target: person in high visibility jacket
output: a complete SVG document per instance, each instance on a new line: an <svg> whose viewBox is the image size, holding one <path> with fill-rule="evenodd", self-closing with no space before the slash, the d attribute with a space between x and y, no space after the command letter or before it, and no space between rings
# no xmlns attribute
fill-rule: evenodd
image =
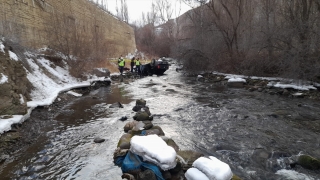
<svg viewBox="0 0 320 180"><path fill-rule="evenodd" d="M138 57L135 62L136 68L138 71L139 76L141 74L140 65L140 61Z"/></svg>
<svg viewBox="0 0 320 180"><path fill-rule="evenodd" d="M125 64L125 59L124 61L123 57L120 57L118 60L119 69L121 76L123 73L123 72Z"/></svg>

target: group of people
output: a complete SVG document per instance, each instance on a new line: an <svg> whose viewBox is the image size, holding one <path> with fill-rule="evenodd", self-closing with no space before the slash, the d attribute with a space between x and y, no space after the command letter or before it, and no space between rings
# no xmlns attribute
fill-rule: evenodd
<svg viewBox="0 0 320 180"><path fill-rule="evenodd" d="M141 65L140 60L138 57L136 60L134 56L131 60L131 64L130 62L131 67L131 71L133 74L134 70L138 72L139 76L141 74L140 65ZM123 73L125 65L125 61L123 57L121 55L118 60L118 63L120 74L123 75ZM134 67L135 65L135 69Z"/></svg>

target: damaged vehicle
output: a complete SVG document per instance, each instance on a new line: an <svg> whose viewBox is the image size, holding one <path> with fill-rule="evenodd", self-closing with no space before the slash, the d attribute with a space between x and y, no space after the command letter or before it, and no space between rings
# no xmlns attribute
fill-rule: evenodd
<svg viewBox="0 0 320 180"><path fill-rule="evenodd" d="M143 65L142 64L141 71L142 75L147 76L152 76L154 74L159 75L163 75L165 71L169 69L169 62L164 58L162 58L157 60L153 59L150 63Z"/></svg>

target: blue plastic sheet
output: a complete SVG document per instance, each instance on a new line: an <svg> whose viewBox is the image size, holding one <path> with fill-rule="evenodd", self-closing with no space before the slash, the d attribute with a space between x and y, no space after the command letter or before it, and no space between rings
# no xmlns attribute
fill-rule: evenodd
<svg viewBox="0 0 320 180"><path fill-rule="evenodd" d="M115 164L121 167L123 173L126 173L130 171L140 169L142 170L149 169L153 171L157 178L157 180L164 180L164 179L158 167L155 165L151 163L143 162L141 157L129 151L125 156L118 157L115 161Z"/></svg>

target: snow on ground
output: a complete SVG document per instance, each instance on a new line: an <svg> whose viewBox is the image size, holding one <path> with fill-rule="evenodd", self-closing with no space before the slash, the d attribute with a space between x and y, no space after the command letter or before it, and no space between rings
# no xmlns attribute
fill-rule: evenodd
<svg viewBox="0 0 320 180"><path fill-rule="evenodd" d="M278 88L290 88L303 91L313 90L317 90L317 88L313 86L309 85L305 85L291 84L285 84L278 82L274 82L272 81L268 83L267 86L269 86L270 88L270 86Z"/></svg>
<svg viewBox="0 0 320 180"><path fill-rule="evenodd" d="M317 90L316 86L317 87L320 87L320 84L316 83L305 82L300 80L295 82L291 79L280 78L274 77L265 77L247 76L241 75L227 74L215 72L212 73L214 74L221 75L225 76L225 79L228 79L228 82L246 82L245 78L246 79L252 79L265 80L270 81L268 84L269 87L284 88L290 88L303 91L312 90ZM312 84L314 85L309 85Z"/></svg>
<svg viewBox="0 0 320 180"><path fill-rule="evenodd" d="M0 42L0 51L3 53L5 53L4 49L5 47L2 42L1 40Z"/></svg>
<svg viewBox="0 0 320 180"><path fill-rule="evenodd" d="M111 79L99 78L95 76L87 81L80 81L73 77L69 74L68 70L58 66L54 66L51 62L43 58L38 59L34 60L29 58L27 61L31 69L31 73L26 69L28 79L34 87L33 91L31 93L31 101L27 102L28 109L28 113L25 115L14 115L9 118L3 118L4 116L0 117L0 134L10 130L12 124L21 123L25 121L29 117L31 112L35 107L40 106L46 106L52 104L57 97L59 93L70 90L74 88L86 87L90 85L93 81L100 81L109 80ZM7 83L8 77L1 73L0 84ZM11 59L18 61L18 58L16 54L10 51L9 51ZM44 71L51 73L52 77L47 76ZM28 55L31 55L28 57L35 57L31 53L27 52ZM1 49L5 49L4 48L1 42ZM22 97L19 102L24 102ZM80 94L73 94L77 96ZM40 68L39 63L41 66Z"/></svg>
<svg viewBox="0 0 320 180"><path fill-rule="evenodd" d="M18 60L18 58L16 54L10 51L9 50L9 55L11 60L19 61Z"/></svg>
<svg viewBox="0 0 320 180"><path fill-rule="evenodd" d="M228 82L241 82L246 83L246 80L242 78L238 78L240 77L236 78L232 78L228 79Z"/></svg>
<svg viewBox="0 0 320 180"><path fill-rule="evenodd" d="M81 97L83 95L72 91L68 91L67 93L77 97Z"/></svg>
<svg viewBox="0 0 320 180"><path fill-rule="evenodd" d="M2 73L1 72L0 84L4 84L4 83L8 82L8 77Z"/></svg>

